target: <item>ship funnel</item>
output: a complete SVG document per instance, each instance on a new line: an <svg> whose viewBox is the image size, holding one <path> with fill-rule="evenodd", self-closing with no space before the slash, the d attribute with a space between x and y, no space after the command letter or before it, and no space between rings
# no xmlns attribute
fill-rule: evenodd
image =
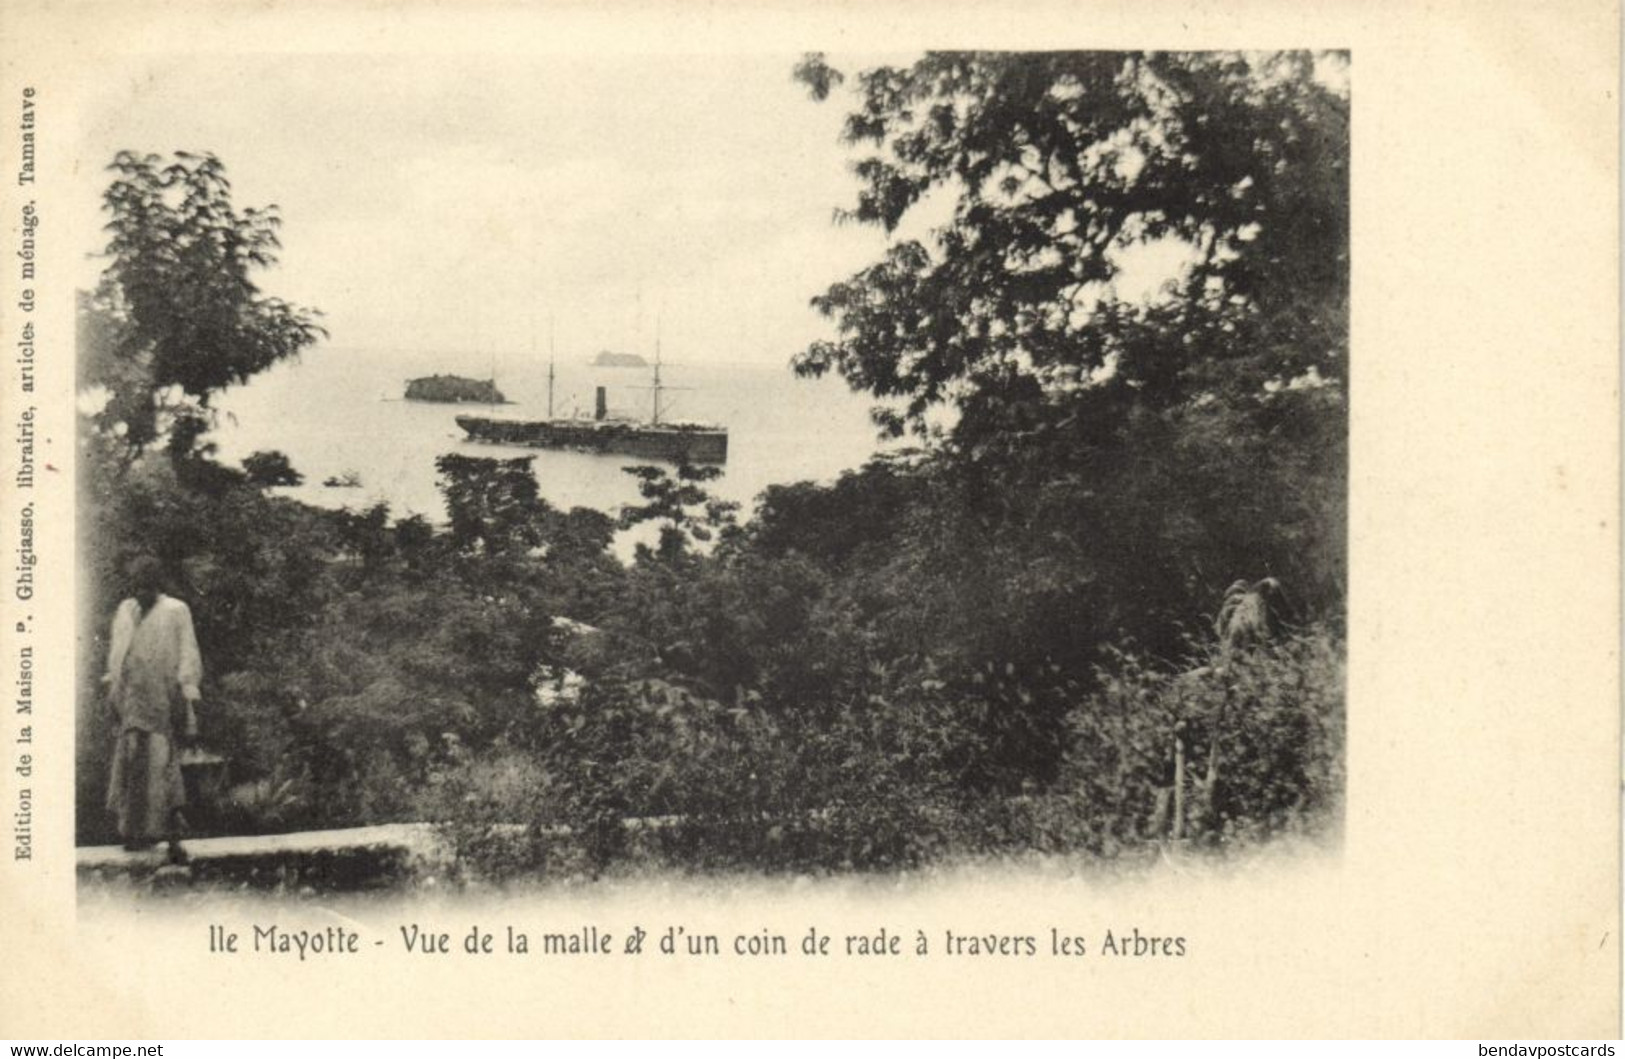
<svg viewBox="0 0 1625 1059"><path fill-rule="evenodd" d="M595 404L595 419L601 421L605 419L607 414L607 404L606 387L601 386L596 387Z"/></svg>

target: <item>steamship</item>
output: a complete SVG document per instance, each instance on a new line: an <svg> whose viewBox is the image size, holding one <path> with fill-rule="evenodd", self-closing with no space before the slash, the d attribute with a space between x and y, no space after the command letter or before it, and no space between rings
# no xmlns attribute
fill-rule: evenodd
<svg viewBox="0 0 1625 1059"><path fill-rule="evenodd" d="M606 387L596 386L594 418L553 417L553 365L549 370L548 419L534 420L489 416L457 415L456 422L472 440L489 443L622 455L684 463L726 463L728 451L728 431L726 426L665 418L661 395L671 387L661 385L661 364L657 348L652 389L653 402L648 421L613 415L608 411Z"/></svg>

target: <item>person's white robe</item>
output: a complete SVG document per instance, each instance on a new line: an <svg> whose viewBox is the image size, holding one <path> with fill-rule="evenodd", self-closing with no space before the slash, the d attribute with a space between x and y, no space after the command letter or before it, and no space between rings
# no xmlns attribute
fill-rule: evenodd
<svg viewBox="0 0 1625 1059"><path fill-rule="evenodd" d="M184 787L178 758L175 725L176 706L184 705L187 710L199 697L202 667L189 607L182 601L160 594L144 615L135 599L125 599L114 616L107 673L111 703L118 727L106 806L117 816L119 833L127 841L151 840L174 834L173 812L185 803Z"/></svg>

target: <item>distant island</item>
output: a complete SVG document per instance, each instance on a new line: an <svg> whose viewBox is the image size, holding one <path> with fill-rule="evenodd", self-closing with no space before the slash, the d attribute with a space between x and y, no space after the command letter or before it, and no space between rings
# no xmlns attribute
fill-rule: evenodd
<svg viewBox="0 0 1625 1059"><path fill-rule="evenodd" d="M507 403L506 399L496 387L493 380L478 380L452 375L437 375L409 380L405 396L407 400L452 403L477 403L494 404Z"/></svg>
<svg viewBox="0 0 1625 1059"><path fill-rule="evenodd" d="M624 367L628 368L647 367L649 362L637 354L619 353L605 350L599 352L592 362L594 366L603 367Z"/></svg>

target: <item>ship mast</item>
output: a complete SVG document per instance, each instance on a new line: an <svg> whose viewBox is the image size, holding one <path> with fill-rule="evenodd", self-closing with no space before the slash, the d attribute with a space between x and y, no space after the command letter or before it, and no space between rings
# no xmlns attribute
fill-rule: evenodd
<svg viewBox="0 0 1625 1059"><path fill-rule="evenodd" d="M663 358L660 331L660 319L657 313L656 321L655 344L653 369L652 396L652 412L649 426L661 426L664 410L662 397L667 389L685 390L690 388L685 386L668 387L663 384L662 377Z"/></svg>
<svg viewBox="0 0 1625 1059"><path fill-rule="evenodd" d="M549 350L550 354L548 381L548 402L547 411L548 419L552 420L554 416L554 391L555 369L555 355L554 340L555 330L553 318L550 314Z"/></svg>
<svg viewBox="0 0 1625 1059"><path fill-rule="evenodd" d="M662 387L660 371L661 365L660 317L657 311L655 338L655 356L652 392L653 400L653 412L651 422L653 426L658 426L660 422L661 408L660 400Z"/></svg>

